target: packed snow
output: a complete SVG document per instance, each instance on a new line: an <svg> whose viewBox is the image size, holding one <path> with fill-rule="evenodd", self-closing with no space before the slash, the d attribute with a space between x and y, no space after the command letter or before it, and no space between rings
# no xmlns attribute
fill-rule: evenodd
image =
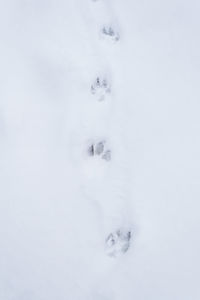
<svg viewBox="0 0 200 300"><path fill-rule="evenodd" d="M196 0L143 1L139 0L0 0L0 7L0 163L0 300L184 300L200 300L200 237L200 83L200 2Z"/></svg>

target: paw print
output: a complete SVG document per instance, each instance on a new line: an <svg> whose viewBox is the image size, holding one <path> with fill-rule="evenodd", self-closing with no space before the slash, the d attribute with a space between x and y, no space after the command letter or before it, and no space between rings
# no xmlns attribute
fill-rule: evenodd
<svg viewBox="0 0 200 300"><path fill-rule="evenodd" d="M110 26L103 26L103 28L101 30L101 36L104 38L111 40L115 42L119 41L120 37L119 33Z"/></svg>
<svg viewBox="0 0 200 300"><path fill-rule="evenodd" d="M106 79L105 78L101 79L100 77L97 77L93 84L91 86L91 92L92 94L97 96L98 101L103 101L105 99L106 95L107 93L108 95L111 91L111 88Z"/></svg>
<svg viewBox="0 0 200 300"><path fill-rule="evenodd" d="M110 233L106 239L105 243L106 247L106 251L107 255L114 257L119 256L117 255L123 254L127 252L130 246L131 238L132 235L130 230L124 230L120 229L112 233Z"/></svg>
<svg viewBox="0 0 200 300"><path fill-rule="evenodd" d="M106 142L104 141L98 141L100 142L93 143L89 146L88 151L89 156L99 156L106 161L110 161L111 159L111 150L107 149L106 144Z"/></svg>

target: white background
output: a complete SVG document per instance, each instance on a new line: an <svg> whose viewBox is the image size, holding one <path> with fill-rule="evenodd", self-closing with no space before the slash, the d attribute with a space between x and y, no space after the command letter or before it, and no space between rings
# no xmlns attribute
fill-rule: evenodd
<svg viewBox="0 0 200 300"><path fill-rule="evenodd" d="M150 0L100 0L95 2L88 0L0 0L0 299L5 300L169 300L200 300L200 261L199 220L200 196L200 99L200 37L199 1L171 0L166 1ZM107 234L121 227L130 227L133 233L131 246L127 253L116 258L107 257L104 244ZM108 162L95 158L89 158L86 153L87 144L90 139L106 139L112 153L112 160ZM90 92L90 85L100 73L110 81L112 88L111 95L100 103ZM120 33L120 39L116 44L100 36L100 29L107 23Z"/></svg>

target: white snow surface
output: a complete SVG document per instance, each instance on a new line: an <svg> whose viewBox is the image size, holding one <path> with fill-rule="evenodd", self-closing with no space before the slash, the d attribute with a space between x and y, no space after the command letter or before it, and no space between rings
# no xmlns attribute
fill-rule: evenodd
<svg viewBox="0 0 200 300"><path fill-rule="evenodd" d="M0 300L192 300L200 300L200 118L200 21L199 17L200 1L170 0L166 1L150 0L0 0L0 210ZM111 257L106 254L105 241L108 235L120 228L132 230L131 244L127 252L117 257ZM87 151L89 143L95 140L104 140L111 151L111 161L106 161L97 156L89 157ZM111 92L100 102L89 90L97 76L105 77L111 86ZM103 26L112 26L119 35L118 42L103 36L101 30Z"/></svg>

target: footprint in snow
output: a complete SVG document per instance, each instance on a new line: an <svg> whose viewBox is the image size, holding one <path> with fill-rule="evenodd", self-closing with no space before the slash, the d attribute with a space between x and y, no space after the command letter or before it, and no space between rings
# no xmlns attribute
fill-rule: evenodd
<svg viewBox="0 0 200 300"><path fill-rule="evenodd" d="M105 244L105 249L108 256L114 257L118 256L127 252L130 246L131 241L131 237L132 235L130 230L126 230L120 229L112 233L110 233L106 239Z"/></svg>
<svg viewBox="0 0 200 300"><path fill-rule="evenodd" d="M106 142L104 141L100 141L95 143L93 143L89 146L88 151L89 156L99 156L106 161L110 161L111 159L111 152L106 146Z"/></svg>
<svg viewBox="0 0 200 300"><path fill-rule="evenodd" d="M98 101L102 101L105 100L106 95L110 93L111 92L111 88L110 85L106 79L104 78L97 77L91 86L91 93L97 97Z"/></svg>
<svg viewBox="0 0 200 300"><path fill-rule="evenodd" d="M111 40L111 41L115 42L119 41L120 37L119 33L111 26L106 25L102 27L101 32L100 32L102 37L105 39Z"/></svg>

